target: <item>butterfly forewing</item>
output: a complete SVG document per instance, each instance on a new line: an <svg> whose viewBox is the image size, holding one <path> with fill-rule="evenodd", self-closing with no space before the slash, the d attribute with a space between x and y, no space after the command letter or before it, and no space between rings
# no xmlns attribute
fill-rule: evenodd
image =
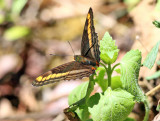
<svg viewBox="0 0 160 121"><path fill-rule="evenodd" d="M84 77L88 77L92 74L94 73L93 67L89 65L85 65L75 61L74 61L67 63L54 68L47 72L41 75L35 79L32 83L32 85L36 86L40 86L45 85L51 83L53 83L65 80L71 80L80 79Z"/></svg>
<svg viewBox="0 0 160 121"><path fill-rule="evenodd" d="M91 59L96 60L98 63L100 60L99 54L100 54L98 42L98 37L96 32L95 34L95 31L93 19L93 12L91 8L90 8L88 13L87 16L83 32L81 46L81 55L85 57L87 57Z"/></svg>

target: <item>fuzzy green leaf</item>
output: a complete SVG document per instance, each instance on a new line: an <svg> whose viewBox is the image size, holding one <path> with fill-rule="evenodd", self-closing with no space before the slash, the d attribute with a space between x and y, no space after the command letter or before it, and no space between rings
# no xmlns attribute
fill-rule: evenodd
<svg viewBox="0 0 160 121"><path fill-rule="evenodd" d="M143 121L147 121L149 116L149 105L146 97L140 87L138 83L139 69L140 71L141 61L141 52L138 50L132 50L128 52L123 58L121 62L121 79L123 88L129 92L133 95L135 96L135 100L138 102L143 102L145 106L145 116Z"/></svg>
<svg viewBox="0 0 160 121"><path fill-rule="evenodd" d="M122 83L120 79L120 76L116 76L112 77L111 81L112 79L111 84L111 88L114 89L118 88L122 88Z"/></svg>
<svg viewBox="0 0 160 121"><path fill-rule="evenodd" d="M147 56L144 62L143 61L143 65L150 69L152 68L155 62L158 52L160 41L157 42L157 43L152 49Z"/></svg>
<svg viewBox="0 0 160 121"><path fill-rule="evenodd" d="M121 79L123 88L129 92L133 95L135 96L135 100L139 102L144 101L145 99L144 93L143 92L139 86L138 84L138 80L139 72L141 64L141 52L138 50L132 50L130 51L123 57L120 66L121 64Z"/></svg>
<svg viewBox="0 0 160 121"><path fill-rule="evenodd" d="M100 57L103 62L107 64L111 64L115 62L117 58L119 50L119 48L118 50L116 45L115 47L115 40L112 40L112 37L108 34L110 33L106 32L103 38L100 42L100 53L101 51Z"/></svg>
<svg viewBox="0 0 160 121"><path fill-rule="evenodd" d="M135 101L133 101L133 97L135 97L126 91L119 88L120 89L111 90L111 88L109 88L105 91L104 95L99 93L96 94L92 96L88 102L89 108L89 112L91 113L93 121L121 121L125 120L134 107Z"/></svg>

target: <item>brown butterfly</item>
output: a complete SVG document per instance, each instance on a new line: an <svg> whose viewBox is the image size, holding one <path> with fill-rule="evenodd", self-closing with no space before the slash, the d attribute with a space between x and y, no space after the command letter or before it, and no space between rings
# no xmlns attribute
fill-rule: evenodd
<svg viewBox="0 0 160 121"><path fill-rule="evenodd" d="M95 34L95 30L93 20L93 15L92 8L90 8L88 13L87 16L84 28L81 45L81 55L75 55L74 58L75 61L70 62L56 67L45 73L36 78L32 83L32 85L36 86L40 86L45 85L51 83L58 82L64 80L71 80L80 79L84 77L88 77L95 72L96 69L95 66L99 66L100 57L100 54L98 42L98 37L96 32Z"/></svg>

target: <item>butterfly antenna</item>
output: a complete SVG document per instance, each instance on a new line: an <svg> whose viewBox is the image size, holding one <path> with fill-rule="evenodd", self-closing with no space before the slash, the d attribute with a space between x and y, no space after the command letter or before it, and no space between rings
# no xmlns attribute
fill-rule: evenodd
<svg viewBox="0 0 160 121"><path fill-rule="evenodd" d="M75 55L74 51L69 41L68 42L71 48L74 55Z"/></svg>
<svg viewBox="0 0 160 121"><path fill-rule="evenodd" d="M60 55L54 54L50 54L48 55L59 56L74 56L72 55Z"/></svg>

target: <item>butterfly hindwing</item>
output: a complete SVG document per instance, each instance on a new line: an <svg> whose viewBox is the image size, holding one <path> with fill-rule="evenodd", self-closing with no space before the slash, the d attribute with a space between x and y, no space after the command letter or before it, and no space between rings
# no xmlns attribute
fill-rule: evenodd
<svg viewBox="0 0 160 121"><path fill-rule="evenodd" d="M32 85L36 86L40 86L45 85L51 83L53 83L65 80L71 80L80 79L84 77L88 77L92 74L94 73L93 67L90 65L85 65L75 61L74 61L67 63L54 68L47 72L41 75L35 79L32 83Z"/></svg>
<svg viewBox="0 0 160 121"><path fill-rule="evenodd" d="M98 38L97 33L95 33L95 31L93 19L93 12L91 8L90 8L88 13L87 16L83 32L82 40L81 45L81 55L85 57L87 57L93 60L96 60L98 63L100 60L100 56L99 58L100 53L99 49Z"/></svg>

